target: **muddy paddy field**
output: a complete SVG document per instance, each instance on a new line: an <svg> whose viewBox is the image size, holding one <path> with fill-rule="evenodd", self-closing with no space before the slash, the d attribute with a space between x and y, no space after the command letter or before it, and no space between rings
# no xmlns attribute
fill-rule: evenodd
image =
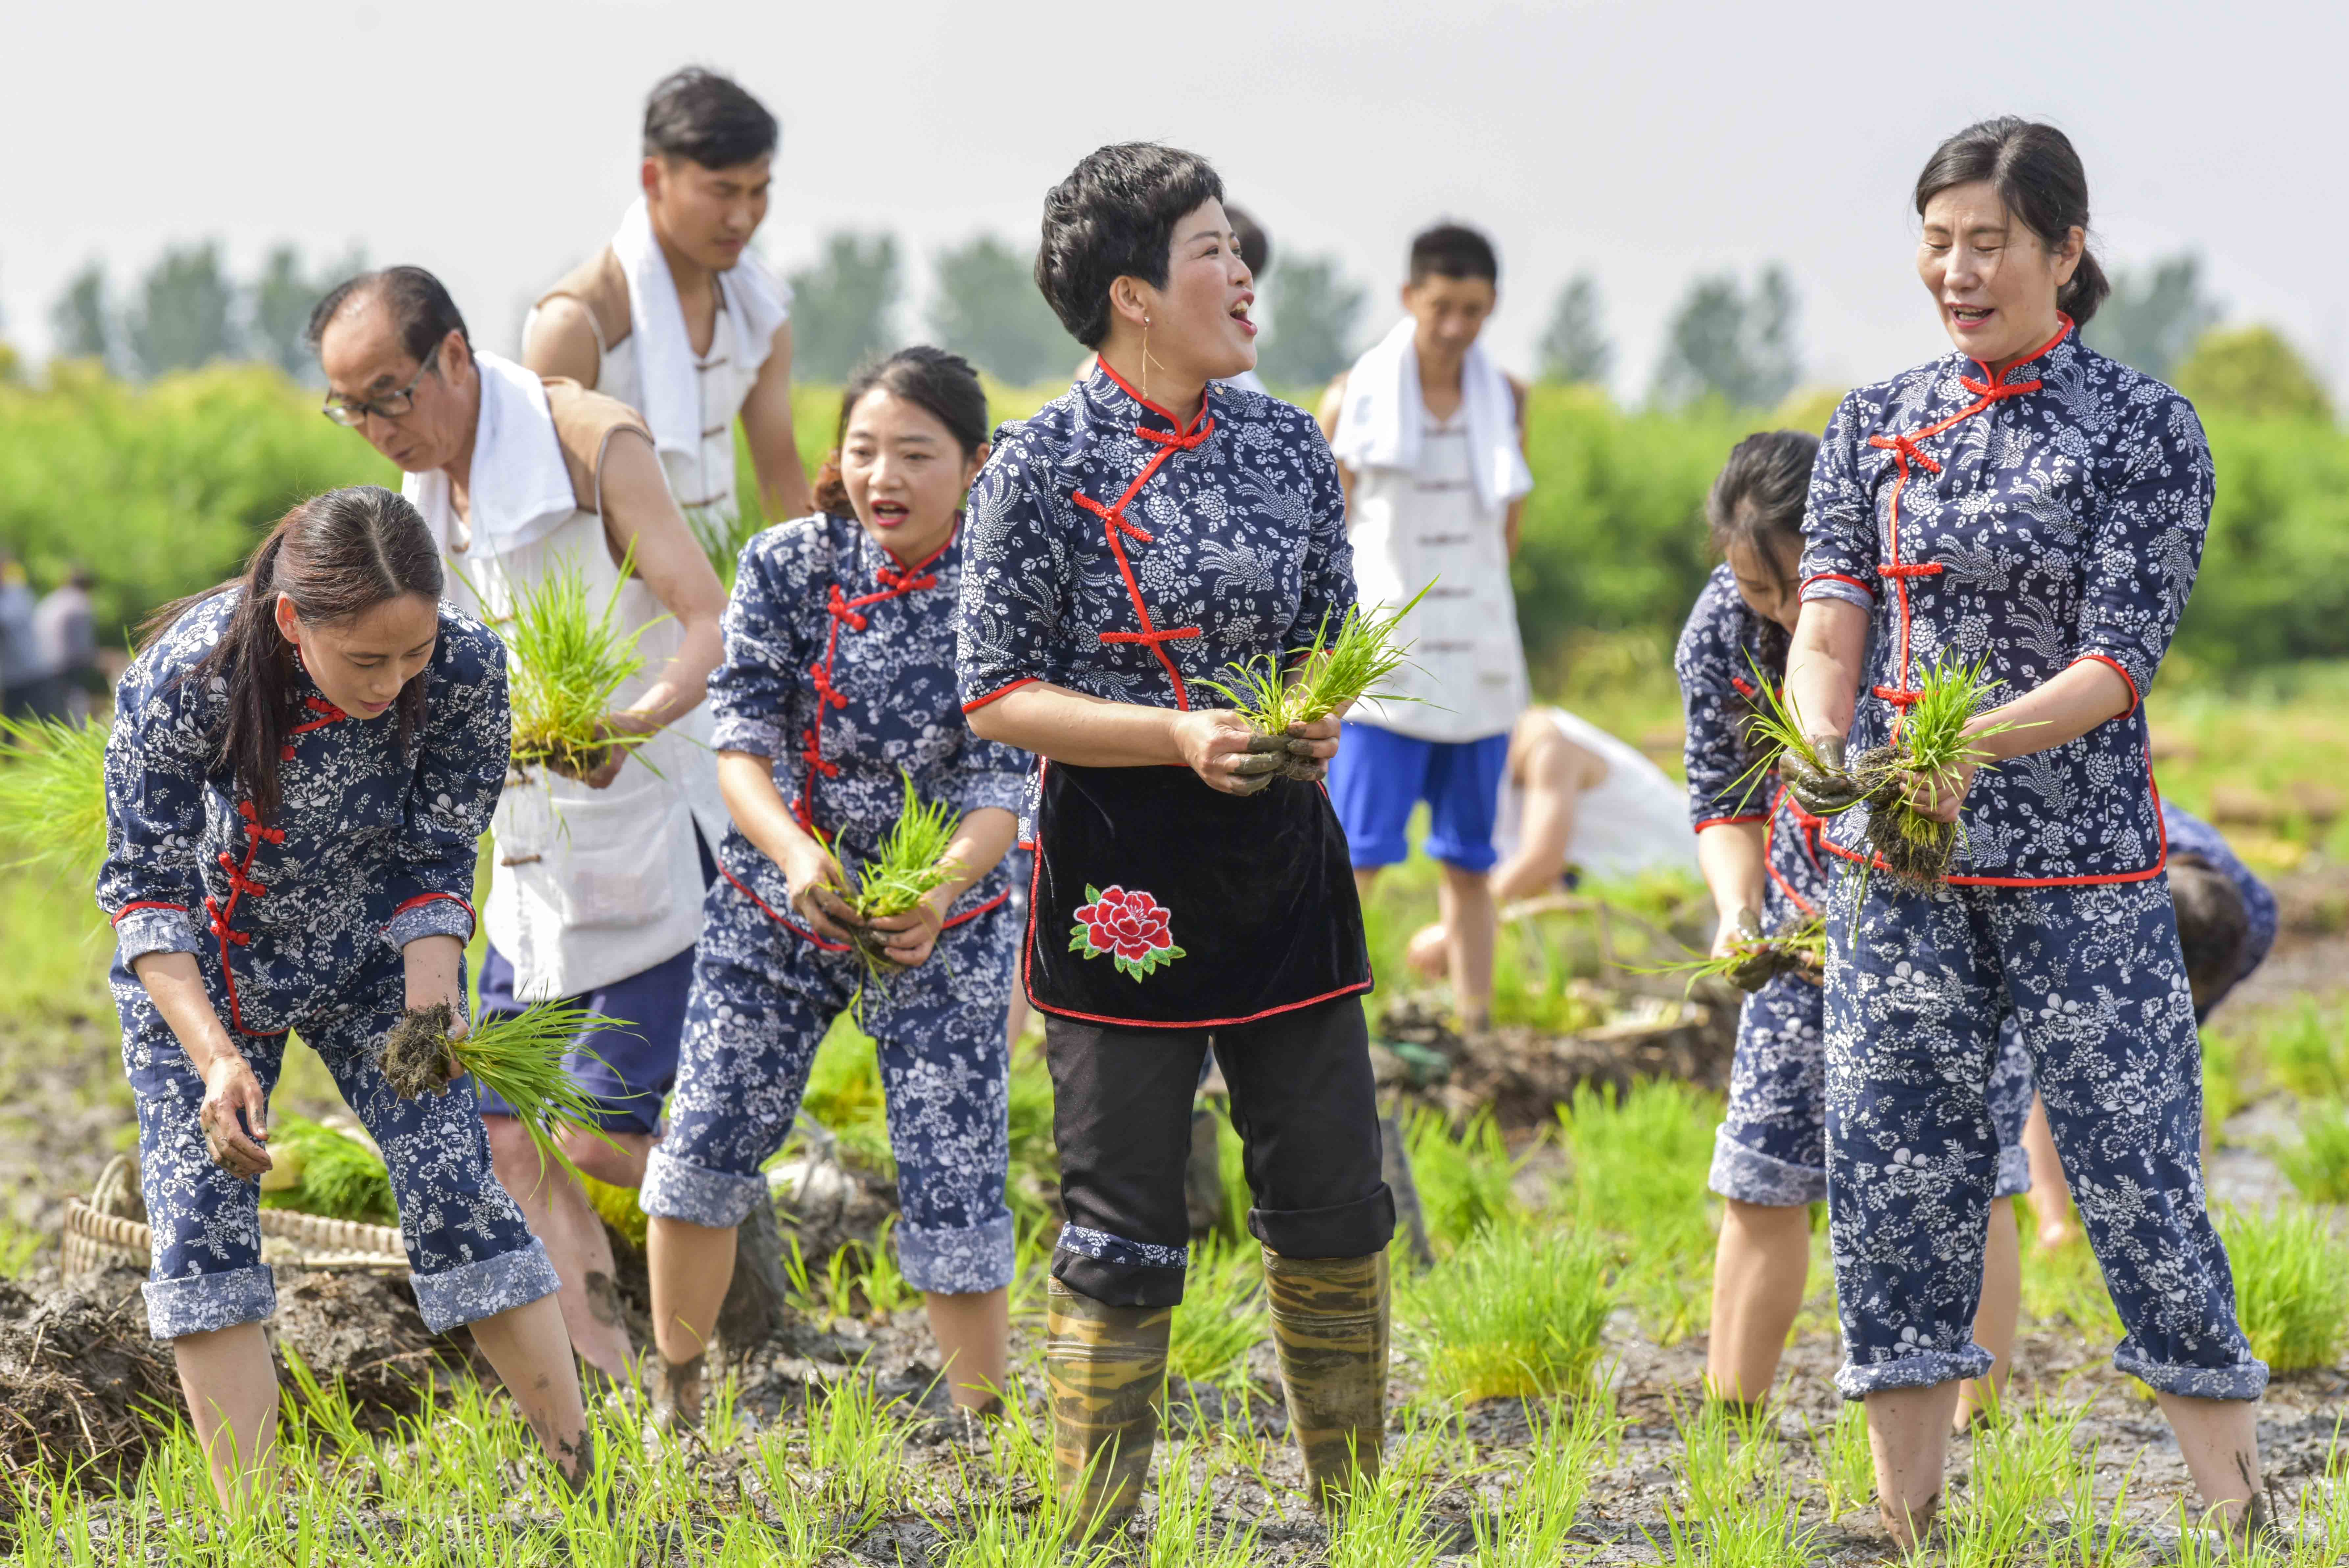
<svg viewBox="0 0 2349 1568"><path fill-rule="evenodd" d="M682 1443L651 1435L636 1399L609 1396L598 1414L611 1504L602 1512L564 1500L463 1337L428 1334L401 1277L278 1265L286 1458L282 1494L253 1521L220 1521L178 1413L169 1348L147 1340L134 1268L63 1274L63 1206L134 1141L104 983L107 947L78 892L0 878L0 1560L30 1563L1855 1563L1896 1561L1874 1519L1864 1430L1828 1382L1839 1355L1823 1241L1775 1399L1757 1419L1730 1420L1700 1403L1716 1207L1702 1190L1727 1060L1727 1007L1607 966L1675 922L1674 891L1647 887L1557 910L1505 937L1500 1028L1471 1042L1443 1027L1442 998L1390 986L1372 1002L1381 1070L1413 1162L1429 1261L1399 1271L1387 1474L1333 1535L1310 1510L1285 1428L1228 1128L1222 1135L1231 1202L1196 1252L1189 1302L1177 1316L1167 1422L1141 1526L1128 1539L1064 1552L1051 1505L1040 1350L1043 1266L1054 1224L1049 1085L1025 1053L1013 1086L1014 1203L1024 1233L1011 1416L970 1427L929 1389L928 1338L886 1241L894 1197L870 1056L843 1030L825 1047L809 1102L832 1136L794 1143L772 1176L789 1260L771 1326L727 1345L732 1374L704 1435ZM2324 1154L2349 1088L2349 854L2338 803L2309 780L2349 777L2349 729L2333 695L2180 707L2163 732L2165 788L2220 815L2284 895L2286 926L2274 958L2212 1023L2206 1052L2213 1133L2209 1172L2249 1319L2281 1367L2261 1412L2265 1466L2284 1539L2266 1560L2311 1564L2349 1561L2349 1152ZM2084 1247L2033 1251L2025 1233L2023 1327L2005 1414L1953 1444L1944 1529L1924 1561L2095 1565L2224 1560L2190 1524L2186 1471L2154 1406L2108 1365L2118 1329ZM1412 871L1381 886L1371 914L1382 977L1433 900L1428 877ZM279 1114L338 1109L322 1068L297 1058L279 1093ZM2286 765L2251 739L2292 736Z"/></svg>

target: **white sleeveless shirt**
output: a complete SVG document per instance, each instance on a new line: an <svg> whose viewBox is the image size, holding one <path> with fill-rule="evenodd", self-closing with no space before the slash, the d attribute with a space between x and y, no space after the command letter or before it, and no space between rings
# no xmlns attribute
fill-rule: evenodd
<svg viewBox="0 0 2349 1568"><path fill-rule="evenodd" d="M1364 467L1355 474L1349 519L1359 601L1365 607L1400 607L1433 581L1433 586L1399 629L1400 639L1412 643L1408 663L1389 679L1388 689L1418 701L1362 701L1349 719L1428 742L1460 742L1506 732L1529 702L1529 683L1516 621L1506 537L1506 508L1484 504L1473 477L1465 410L1443 422L1427 419L1415 468Z"/></svg>
<svg viewBox="0 0 2349 1568"><path fill-rule="evenodd" d="M1685 791L1633 746L1560 708L1547 707L1537 710L1568 741L1604 760L1605 773L1600 784L1579 794L1565 861L1602 881L1626 879L1650 870L1672 869L1698 872L1695 845L1688 819ZM1504 860L1515 855L1521 839L1526 792L1512 774L1504 774L1493 841Z"/></svg>

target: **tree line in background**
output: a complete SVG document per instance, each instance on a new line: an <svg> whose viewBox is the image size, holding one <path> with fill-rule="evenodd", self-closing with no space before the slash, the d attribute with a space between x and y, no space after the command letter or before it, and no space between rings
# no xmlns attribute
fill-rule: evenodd
<svg viewBox="0 0 2349 1568"><path fill-rule="evenodd" d="M117 374L143 378L224 359L261 360L307 379L315 370L301 335L312 306L330 285L365 265L357 252L312 268L292 244L275 246L251 280L231 278L217 242L169 247L119 302L103 266L91 261L73 278L51 309L52 336L61 357L97 359ZM2092 347L2184 389L2199 405L2244 413L2331 417L2324 389L2285 339L2264 326L2224 329L2196 256L2184 254L2116 274L2113 295L2085 332ZM1797 292L1785 268L1772 263L1745 281L1729 271L1694 278L1670 317L1647 400L1666 410L1709 403L1745 410L1778 409L1802 382ZM931 257L935 286L919 335L959 352L1007 385L1035 386L1063 376L1082 356L1032 284L1032 254L983 234ZM790 275L799 377L837 384L863 359L911 340L902 319L905 259L894 234L839 231L823 239L814 261ZM1345 369L1361 348L1366 294L1331 254L1279 255L1263 284L1267 317L1260 370L1268 383L1302 392ZM1606 382L1617 361L1596 279L1579 272L1560 287L1537 345L1539 379L1568 385Z"/></svg>

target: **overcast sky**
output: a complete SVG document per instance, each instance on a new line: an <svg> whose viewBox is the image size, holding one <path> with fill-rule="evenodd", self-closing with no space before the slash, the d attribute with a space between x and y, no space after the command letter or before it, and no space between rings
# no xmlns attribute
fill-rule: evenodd
<svg viewBox="0 0 2349 1568"><path fill-rule="evenodd" d="M167 243L221 236L240 275L274 242L426 265L447 279L486 345L512 348L528 299L609 234L632 191L643 92L667 67L696 61L733 73L780 114L785 130L763 250L787 270L834 227L893 228L916 258L985 229L1032 244L1040 194L1088 149L1112 139L1159 138L1205 153L1288 253L1333 251L1371 292L1364 338L1389 324L1409 234L1442 215L1484 226L1502 251L1504 303L1493 338L1505 361L1525 369L1556 289L1580 268L1599 278L1624 391L1645 392L1667 311L1695 274L1784 259L1800 289L1806 379L1837 386L1883 376L1946 348L1911 268L1915 229L1904 195L1938 136L2002 110L2055 120L2083 150L2103 254L2123 266L2193 247L2232 317L2281 326L2338 389L2349 384L2349 324L2335 268L2349 249L2340 159L2349 12L2331 5L1867 6L1288 0L1257 7L906 0L832 5L702 3L216 0L202 7L87 4L12 7L0 75L0 306L7 336L36 358L47 353L48 306L82 262L104 258L120 292Z"/></svg>

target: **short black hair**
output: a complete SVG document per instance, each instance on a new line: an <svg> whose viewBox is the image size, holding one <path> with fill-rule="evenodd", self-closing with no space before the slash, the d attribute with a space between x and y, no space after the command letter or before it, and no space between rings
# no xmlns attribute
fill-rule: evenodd
<svg viewBox="0 0 2349 1568"><path fill-rule="evenodd" d="M2168 858L2167 874L2189 984L2198 1005L2205 1005L2240 977L2244 951L2250 940L2249 914L2240 892L2232 880L2199 857L2180 854Z"/></svg>
<svg viewBox="0 0 2349 1568"><path fill-rule="evenodd" d="M1753 433L1738 443L1716 477L1706 497L1705 511L1713 544L1723 556L1734 545L1754 551L1767 567L1775 573L1781 548L1790 543L1799 547L1803 542L1802 524L1820 438L1804 431L1785 430Z"/></svg>
<svg viewBox="0 0 2349 1568"><path fill-rule="evenodd" d="M644 155L687 159L708 169L733 168L774 154L781 132L775 117L753 96L727 77L695 66L678 70L656 84L647 101L643 125Z"/></svg>
<svg viewBox="0 0 2349 1568"><path fill-rule="evenodd" d="M988 441L989 428L987 397L978 373L965 358L933 346L913 346L879 359L868 360L856 370L843 389L834 442L813 483L813 501L821 511L842 516L854 515L840 468L841 451L853 410L866 394L879 389L920 407L944 425L968 461Z"/></svg>
<svg viewBox="0 0 2349 1568"><path fill-rule="evenodd" d="M1409 254L1408 282L1416 285L1433 275L1459 279L1483 278L1497 286L1498 265L1496 254L1489 241L1480 233L1464 225L1446 222L1427 229L1413 238Z"/></svg>
<svg viewBox="0 0 2349 1568"><path fill-rule="evenodd" d="M353 297L364 296L379 299L388 310L408 355L420 365L452 330L471 348L467 325L449 292L436 276L421 267L401 265L364 272L336 285L317 302L305 327L305 337L314 355L318 351L324 333Z"/></svg>
<svg viewBox="0 0 2349 1568"><path fill-rule="evenodd" d="M1226 202L1226 213L1235 233L1241 259L1252 275L1260 278L1268 267L1271 254L1268 235L1252 215L1236 205Z"/></svg>
<svg viewBox="0 0 2349 1568"><path fill-rule="evenodd" d="M1109 334L1109 289L1117 277L1130 275L1161 287L1166 281L1175 223L1210 199L1220 201L1225 192L1219 177L1206 161L1195 154L1155 143L1133 142L1103 146L1087 156L1046 195L1035 274L1038 286L1069 332L1088 348L1098 348Z"/></svg>

